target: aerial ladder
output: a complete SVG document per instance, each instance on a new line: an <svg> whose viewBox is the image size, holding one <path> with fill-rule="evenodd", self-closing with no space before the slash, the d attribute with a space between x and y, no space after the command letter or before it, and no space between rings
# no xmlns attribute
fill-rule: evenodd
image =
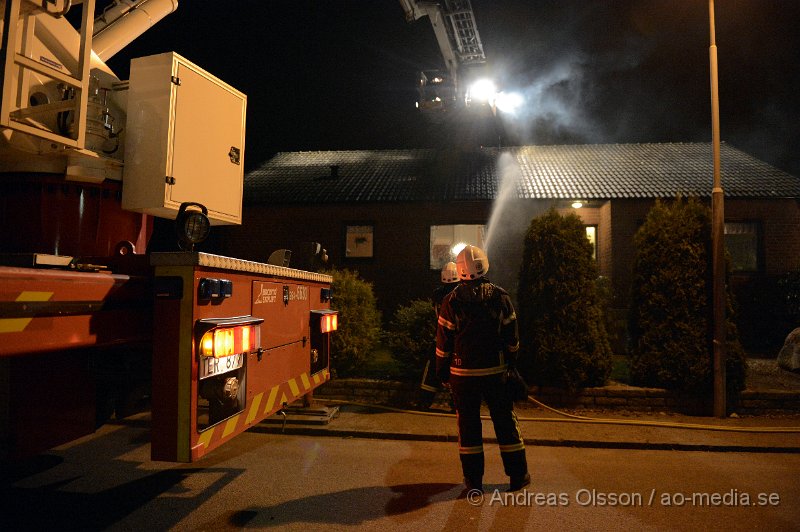
<svg viewBox="0 0 800 532"><path fill-rule="evenodd" d="M454 106L469 105L472 100L469 89L471 83L478 78L486 62L483 46L478 32L470 0L444 0L440 2L418 2L414 0L400 0L408 23L427 16L431 23L445 66L445 70L422 70L418 82L419 101L418 106L423 111L445 111Z"/></svg>

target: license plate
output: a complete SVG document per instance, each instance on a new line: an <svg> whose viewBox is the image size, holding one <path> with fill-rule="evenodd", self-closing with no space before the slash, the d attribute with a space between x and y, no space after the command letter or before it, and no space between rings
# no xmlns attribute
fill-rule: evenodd
<svg viewBox="0 0 800 532"><path fill-rule="evenodd" d="M200 379L228 372L242 367L244 362L244 354L236 354L218 358L200 356Z"/></svg>

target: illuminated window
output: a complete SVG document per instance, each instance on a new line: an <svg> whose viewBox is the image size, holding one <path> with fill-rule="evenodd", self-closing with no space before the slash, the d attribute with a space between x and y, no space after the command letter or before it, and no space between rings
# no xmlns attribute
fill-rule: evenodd
<svg viewBox="0 0 800 532"><path fill-rule="evenodd" d="M731 272L758 272L760 269L759 252L760 234L760 228L758 223L748 222L746 223L741 222L737 223L725 223L724 229L725 235L725 245L730 258Z"/></svg>
<svg viewBox="0 0 800 532"><path fill-rule="evenodd" d="M466 245L473 245L485 250L484 239L485 225L446 225L430 226L430 270L440 270L448 261L454 261L459 251Z"/></svg>
<svg viewBox="0 0 800 532"><path fill-rule="evenodd" d="M597 226L585 226L586 234L587 238L592 246L592 258L596 260L597 256Z"/></svg>

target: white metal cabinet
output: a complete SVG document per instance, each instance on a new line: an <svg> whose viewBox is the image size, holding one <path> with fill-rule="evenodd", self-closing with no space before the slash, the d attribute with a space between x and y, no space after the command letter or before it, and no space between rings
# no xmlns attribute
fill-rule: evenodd
<svg viewBox="0 0 800 532"><path fill-rule="evenodd" d="M240 224L242 207L246 96L174 52L134 59L131 63L126 127L125 162L123 173L123 208L166 218L174 218L182 202L197 202L207 207L211 224Z"/></svg>

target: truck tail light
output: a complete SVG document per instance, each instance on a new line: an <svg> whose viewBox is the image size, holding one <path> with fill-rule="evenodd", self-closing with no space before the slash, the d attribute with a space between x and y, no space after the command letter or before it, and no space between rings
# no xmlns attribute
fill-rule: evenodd
<svg viewBox="0 0 800 532"><path fill-rule="evenodd" d="M248 317L241 318L199 320L197 325L200 330L198 349L200 356L219 358L236 354L247 353L258 350L261 346L261 324L263 319Z"/></svg>
<svg viewBox="0 0 800 532"><path fill-rule="evenodd" d="M334 331L338 329L338 315L333 313L331 314L327 314L322 316L320 320L320 333L328 333Z"/></svg>

